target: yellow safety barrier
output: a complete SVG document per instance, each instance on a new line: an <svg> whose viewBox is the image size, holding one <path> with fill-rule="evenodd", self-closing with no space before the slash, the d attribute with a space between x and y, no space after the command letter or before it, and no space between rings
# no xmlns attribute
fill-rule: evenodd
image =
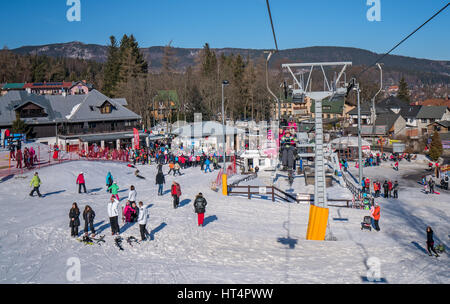
<svg viewBox="0 0 450 304"><path fill-rule="evenodd" d="M227 176L226 174L222 174L222 191L223 195L227 196L228 195L227 182Z"/></svg>
<svg viewBox="0 0 450 304"><path fill-rule="evenodd" d="M312 205L310 207L309 220L307 232L307 237L306 235L307 240L325 240L326 231L328 219L329 212L329 208L323 208Z"/></svg>

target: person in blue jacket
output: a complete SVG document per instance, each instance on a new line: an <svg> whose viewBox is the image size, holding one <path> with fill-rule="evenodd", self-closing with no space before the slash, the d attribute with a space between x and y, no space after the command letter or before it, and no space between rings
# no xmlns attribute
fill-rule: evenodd
<svg viewBox="0 0 450 304"><path fill-rule="evenodd" d="M111 173L109 171L106 177L106 183L107 189L108 189L112 186L113 182L113 178ZM107 190L108 191L111 193L111 190Z"/></svg>
<svg viewBox="0 0 450 304"><path fill-rule="evenodd" d="M206 158L205 163L205 167L206 165L205 169L205 173L206 173L208 169L210 173L211 171L212 173L210 166L210 164L211 162L209 158Z"/></svg>

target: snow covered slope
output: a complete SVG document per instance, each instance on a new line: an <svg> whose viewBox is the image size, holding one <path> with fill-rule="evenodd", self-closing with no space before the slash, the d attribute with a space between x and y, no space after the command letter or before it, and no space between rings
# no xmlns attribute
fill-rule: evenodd
<svg viewBox="0 0 450 304"><path fill-rule="evenodd" d="M308 218L309 206L301 204L274 202L234 196L226 197L209 189L211 182L217 176L216 172L204 174L198 168L183 170L183 176L174 178L180 183L182 192L180 209L173 209L169 190L174 176L166 176L165 196L158 196L155 182L156 168L152 166L138 167L145 180L136 179L133 169L119 163L75 161L40 169L39 174L42 180L41 193L46 194L45 198L29 197L31 172L25 178L15 177L0 183L0 209L2 213L0 224L0 283L66 283L67 259L77 256L81 262L81 283L364 283L368 272L367 259L379 258L382 278L389 283L450 283L450 264L446 253L439 258L430 257L425 253L426 225L433 226L436 242L448 242L449 231L450 194L427 196L420 192L420 187L401 185L400 200L380 199L381 209L380 232L360 231L360 222L368 211L343 208L330 208L330 232L338 241L305 241ZM124 251L119 251L111 236L106 207L109 195L105 190L105 177L110 170L120 188L119 198L126 198L130 184L136 187L138 200L149 206L150 219L147 228L151 233L152 240L133 247L124 242ZM97 231L106 235L106 243L102 245L86 245L71 239L68 212L73 202L77 202L81 210L88 203L96 213L95 223ZM197 219L193 209L193 199L198 192L202 192L208 203L205 216L205 227L197 227ZM85 173L87 187L91 194L78 194L75 179L80 171ZM139 237L139 225L121 227L123 237L131 235ZM384 168L380 175L395 174L391 168ZM163 172L169 171L166 165Z"/></svg>

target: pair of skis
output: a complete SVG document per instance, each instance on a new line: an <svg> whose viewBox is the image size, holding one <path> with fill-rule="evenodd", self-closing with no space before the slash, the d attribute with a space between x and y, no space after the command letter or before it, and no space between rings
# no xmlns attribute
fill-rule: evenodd
<svg viewBox="0 0 450 304"><path fill-rule="evenodd" d="M141 243L138 239L133 236L130 236L126 238L126 242L132 247L133 247L133 243L141 244ZM122 245L123 239L121 236L117 236L114 240L115 242L115 244L119 249L121 251L125 250L124 249Z"/></svg>
<svg viewBox="0 0 450 304"><path fill-rule="evenodd" d="M101 236L97 238L86 236L81 237L83 238L77 238L77 240L85 244L86 245L94 245L94 243L101 245L101 243L105 243L104 236L105 238L105 235L101 235Z"/></svg>

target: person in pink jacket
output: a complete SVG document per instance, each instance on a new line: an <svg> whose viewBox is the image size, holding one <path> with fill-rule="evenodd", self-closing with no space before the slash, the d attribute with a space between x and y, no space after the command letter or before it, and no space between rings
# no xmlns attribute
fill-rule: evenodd
<svg viewBox="0 0 450 304"><path fill-rule="evenodd" d="M128 200L125 207L123 210L123 220L127 223L128 223L132 222L131 218L133 213L135 213L135 210L130 206L130 202Z"/></svg>
<svg viewBox="0 0 450 304"><path fill-rule="evenodd" d="M81 188L83 188L84 192L85 193L86 193L86 189L84 175L82 171L78 176L76 182L79 186L78 192L81 193Z"/></svg>

